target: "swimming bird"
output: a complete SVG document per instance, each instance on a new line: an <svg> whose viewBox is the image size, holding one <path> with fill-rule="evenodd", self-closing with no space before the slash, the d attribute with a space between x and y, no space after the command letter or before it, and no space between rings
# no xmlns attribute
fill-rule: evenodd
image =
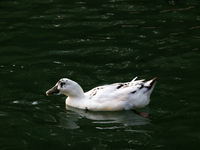
<svg viewBox="0 0 200 150"><path fill-rule="evenodd" d="M157 77L151 80L147 81L143 80L145 79L140 80L136 80L137 76L130 82L120 83L116 83L108 85L100 86L94 88L89 91L84 93L84 92L80 85L76 82L67 78L63 78L58 81L55 86L45 92L47 96L51 95L55 93L61 93L67 96L68 96L65 101L66 105L68 105L74 107L91 111L112 111L127 110L131 110L135 113L145 117L150 117L148 113L140 113L135 110L135 108L140 108L145 106L149 104L150 100L150 95L152 92L154 88L157 78Z"/></svg>

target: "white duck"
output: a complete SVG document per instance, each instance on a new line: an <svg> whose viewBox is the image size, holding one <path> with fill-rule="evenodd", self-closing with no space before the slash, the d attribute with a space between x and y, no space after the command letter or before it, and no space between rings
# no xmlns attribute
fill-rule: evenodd
<svg viewBox="0 0 200 150"><path fill-rule="evenodd" d="M60 93L64 94L68 96L66 100L66 105L82 109L94 111L109 111L128 110L132 110L137 114L141 115L145 117L149 117L150 116L146 113L139 113L134 109L137 108L143 107L149 104L150 100L149 98L151 93L152 92L156 82L157 77L153 79L148 81L140 80L136 80L136 76L131 82L121 83L116 83L109 85L100 86L92 89L89 91L85 93L79 84L69 79L65 78L60 79L55 86L50 89L46 92L47 97L48 96L55 93Z"/></svg>

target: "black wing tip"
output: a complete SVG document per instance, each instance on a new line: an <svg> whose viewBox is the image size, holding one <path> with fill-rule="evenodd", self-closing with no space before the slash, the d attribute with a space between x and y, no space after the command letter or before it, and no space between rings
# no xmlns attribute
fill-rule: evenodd
<svg viewBox="0 0 200 150"><path fill-rule="evenodd" d="M150 84L152 87L156 81L158 77L154 77L156 78L153 78L151 83Z"/></svg>

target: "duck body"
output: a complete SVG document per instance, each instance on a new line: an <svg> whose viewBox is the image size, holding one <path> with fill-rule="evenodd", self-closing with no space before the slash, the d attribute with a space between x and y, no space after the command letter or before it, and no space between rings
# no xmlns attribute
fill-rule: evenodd
<svg viewBox="0 0 200 150"><path fill-rule="evenodd" d="M94 111L112 111L127 110L131 110L137 108L143 107L149 104L150 100L150 95L152 92L156 82L157 77L153 79L148 81L140 80L136 80L137 77L130 82L122 83L116 83L108 85L101 86L94 88L89 91L84 93L83 90L79 84L69 79L65 78L60 79L55 86L46 92L48 96L55 93L60 93L64 94L68 96L66 99L65 103L70 106L78 108L83 109Z"/></svg>

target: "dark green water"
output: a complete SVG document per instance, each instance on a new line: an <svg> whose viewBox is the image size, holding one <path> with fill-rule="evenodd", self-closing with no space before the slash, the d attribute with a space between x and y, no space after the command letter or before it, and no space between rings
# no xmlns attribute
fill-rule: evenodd
<svg viewBox="0 0 200 150"><path fill-rule="evenodd" d="M77 149L98 150L102 149L139 150L147 149L178 150L199 149L200 134L199 123L200 125L199 73L200 55L199 51L200 33L200 8L198 0L103 0L99 1L87 0L83 1L75 0L68 1L62 0L18 0L2 0L0 4L0 86L1 90L0 99L0 150L23 149ZM114 112L87 112L76 109L65 108L65 95L46 96L45 92L55 84L60 78L65 77L75 80L82 86L85 91L97 86L117 82L124 82L129 81L135 77L149 79L158 76L158 81L151 97L151 104L138 111L149 112L154 119L143 118L134 114L130 111Z"/></svg>

